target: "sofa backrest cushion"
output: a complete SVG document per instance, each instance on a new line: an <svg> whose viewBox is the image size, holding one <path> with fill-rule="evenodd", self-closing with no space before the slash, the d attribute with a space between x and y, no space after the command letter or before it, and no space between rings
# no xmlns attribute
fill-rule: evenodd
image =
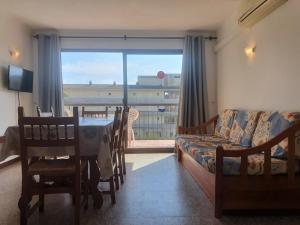
<svg viewBox="0 0 300 225"><path fill-rule="evenodd" d="M253 136L252 143L252 147L257 146L262 144L270 140L289 127L299 120L299 113L289 112L281 112L283 113L275 112L263 112L260 116L258 123ZM285 139L271 149L273 157L283 158L287 158L288 145L288 141L289 140Z"/></svg>
<svg viewBox="0 0 300 225"><path fill-rule="evenodd" d="M233 123L230 133L230 140L232 143L247 147L251 146L252 138L257 124L259 112L257 111L245 111L241 110L236 112Z"/></svg>
<svg viewBox="0 0 300 225"><path fill-rule="evenodd" d="M229 139L230 135L230 131L232 126L236 110L226 109L221 113L220 112L218 119L215 130L215 135L221 137L226 138L224 139Z"/></svg>

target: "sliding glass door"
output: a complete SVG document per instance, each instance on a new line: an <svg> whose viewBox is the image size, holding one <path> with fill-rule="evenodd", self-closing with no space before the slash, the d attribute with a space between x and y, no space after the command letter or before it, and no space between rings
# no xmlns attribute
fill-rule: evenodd
<svg viewBox="0 0 300 225"><path fill-rule="evenodd" d="M138 116L133 123L132 130L132 134L129 134L129 147L133 148L137 148L170 147L174 147L174 137L175 139L180 86L180 78L182 62L182 55L180 52L172 51L149 52L145 51L126 54L127 70L127 102L129 106L135 110Z"/></svg>
<svg viewBox="0 0 300 225"><path fill-rule="evenodd" d="M151 50L135 51L121 50L110 52L82 52L74 51L62 52L61 56L62 60L63 87L65 111L67 115L71 114L73 106L79 106L80 110L84 107L88 110L104 110L107 108L110 116L112 117L116 106L128 105L132 108L130 116L131 123L129 125L129 147L134 148L153 148L153 146L168 147L173 147L176 128L179 94L181 66L182 62L182 53L179 51L161 50L155 51Z"/></svg>

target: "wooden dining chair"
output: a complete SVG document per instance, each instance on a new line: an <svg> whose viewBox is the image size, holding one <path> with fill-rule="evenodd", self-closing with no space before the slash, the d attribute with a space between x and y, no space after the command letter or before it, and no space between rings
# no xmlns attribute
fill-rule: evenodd
<svg viewBox="0 0 300 225"><path fill-rule="evenodd" d="M41 213L44 209L44 194L68 193L74 196L75 204L74 221L75 225L80 225L80 205L81 183L81 171L82 167L80 160L79 137L79 127L78 108L74 106L73 113L73 117L24 117L23 107L18 108L19 125L21 152L22 178L22 186L21 197L19 201L19 207L21 211L20 220L20 225L26 225L29 216L39 207ZM51 154L51 147L64 147L72 149L69 159L52 159L48 160L43 157ZM39 195L39 201L31 207L30 203L34 195ZM31 156L32 148L43 148L38 150L38 156ZM56 178L66 180L62 183L55 183ZM40 180L35 180L37 175ZM48 181L53 181L51 185Z"/></svg>
<svg viewBox="0 0 300 225"><path fill-rule="evenodd" d="M125 183L124 182L124 176L126 173L125 154L127 147L127 141L128 123L129 107L124 107L122 114L122 118L121 122L120 131L118 142L118 154L117 152L118 158L118 165L119 173L121 184Z"/></svg>
<svg viewBox="0 0 300 225"><path fill-rule="evenodd" d="M112 176L108 179L101 179L100 182L109 182L110 187L108 191L104 191L101 193L106 194L110 194L112 203L114 204L116 203L115 194L115 189L118 190L119 188L119 180L117 155L118 149L117 150L118 145L118 141L120 132L120 128L122 112L122 108L117 106L114 117L113 126L111 133L110 142L109 147L110 145L110 150L113 168L113 176Z"/></svg>
<svg viewBox="0 0 300 225"><path fill-rule="evenodd" d="M42 112L40 107L38 105L37 108L37 113L38 117L54 117L55 115L52 105L51 107L51 111L49 112Z"/></svg>
<svg viewBox="0 0 300 225"><path fill-rule="evenodd" d="M108 116L108 107L104 108L106 109L102 111L86 111L84 106L83 108L82 106L82 117L87 117L102 118L107 118Z"/></svg>

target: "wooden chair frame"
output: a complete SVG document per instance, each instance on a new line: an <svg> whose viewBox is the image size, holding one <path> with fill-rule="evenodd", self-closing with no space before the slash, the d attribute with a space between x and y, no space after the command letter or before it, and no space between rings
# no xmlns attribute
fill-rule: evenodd
<svg viewBox="0 0 300 225"><path fill-rule="evenodd" d="M76 225L80 225L80 210L81 178L80 152L79 145L79 124L78 109L77 107L73 108L73 117L24 117L23 107L19 107L18 110L19 117L20 137L22 171L22 190L21 197L19 201L19 207L21 211L20 218L20 225L26 225L28 217L39 207L41 212L43 211L44 205L44 194L61 193L70 193L75 198L75 205L74 220ZM43 184L43 176L40 176L40 182L38 183L34 181L33 177L29 172L30 165L33 161L40 160L36 157L29 157L28 152L28 147L54 147L56 146L60 147L65 146L69 146L74 147L74 155L71 160L74 162L75 168L75 173L72 174L73 186L67 187L48 187ZM33 195L39 195L39 201L34 206L30 207L29 203L31 200ZM56 127L56 138L50 138L50 126ZM73 137L68 137L67 126L73 126L74 132ZM58 131L58 126L64 126L65 130L64 137L60 137ZM47 128L48 133L47 138L43 138L42 131L43 128ZM39 137L34 136L34 128L39 126ZM25 130L28 126L31 131L31 137L26 136ZM53 174L54 177L60 176L60 174Z"/></svg>
<svg viewBox="0 0 300 225"><path fill-rule="evenodd" d="M120 132L120 128L122 112L122 108L120 107L116 107L115 115L114 117L113 128L111 132L110 142L109 144L110 150L113 166L113 176L107 179L100 179L100 182L109 182L110 187L109 191L102 191L103 194L108 194L111 196L111 200L112 204L116 204L115 191L119 189L119 182L118 165L117 152L117 148L118 140Z"/></svg>
<svg viewBox="0 0 300 225"><path fill-rule="evenodd" d="M112 160L113 162L114 176L116 188L117 191L119 188L119 182L118 161L117 157L118 149L118 143L120 134L120 130L122 114L122 107L117 107L115 113L114 121L111 136L110 147Z"/></svg>
<svg viewBox="0 0 300 225"><path fill-rule="evenodd" d="M225 149L219 145L216 150L216 171L214 175L205 169L190 156L176 145L178 156L178 160L190 173L206 194L215 207L215 217L220 218L225 210L300 210L300 174L295 172L295 139L296 133L300 131L300 123L296 123L269 141L259 146L241 150L231 150ZM272 175L271 170L271 148L287 138L289 141L287 159L288 173L285 175ZM248 175L248 156L253 154L264 153L264 175ZM231 176L223 174L223 163L226 157L241 157L240 175ZM196 128L178 128L179 134L195 134L200 130L200 134L204 134L209 125L216 125L217 116Z"/></svg>
<svg viewBox="0 0 300 225"><path fill-rule="evenodd" d="M126 173L125 154L127 147L127 141L128 123L129 107L124 107L122 115L122 119L120 129L120 134L119 136L117 150L118 148L118 163L119 173L121 184L125 183L124 182L124 176Z"/></svg>

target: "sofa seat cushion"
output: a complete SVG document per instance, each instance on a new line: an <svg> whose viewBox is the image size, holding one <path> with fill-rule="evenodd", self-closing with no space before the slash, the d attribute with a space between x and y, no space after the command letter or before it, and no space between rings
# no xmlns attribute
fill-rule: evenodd
<svg viewBox="0 0 300 225"><path fill-rule="evenodd" d="M230 141L233 143L240 145L249 147L251 144L252 138L257 124L259 112L255 111L243 111L241 110L236 112L233 123L230 133Z"/></svg>
<svg viewBox="0 0 300 225"><path fill-rule="evenodd" d="M234 117L236 112L235 110L227 109L220 113L219 115L216 126L215 131L215 135L227 139L231 138L230 137L230 133L233 123Z"/></svg>
<svg viewBox="0 0 300 225"><path fill-rule="evenodd" d="M229 140L223 138L218 136L212 135L177 135L175 139L176 144L183 150L187 152L190 152L191 149L197 149L197 146L210 146L214 147L218 145L219 144L223 144L230 143Z"/></svg>
<svg viewBox="0 0 300 225"><path fill-rule="evenodd" d="M194 135L180 135L176 137L176 143L179 147L179 148L187 153L204 168L211 173L215 173L216 169L216 149L218 145L222 145L223 148L229 150L237 150L246 149L247 147L231 143L227 140L216 136ZM248 175L262 175L264 172L264 154L256 154L248 156ZM241 161L240 158L226 157L224 159L224 167L223 167L225 175L240 175L240 165ZM271 161L271 171L273 175L280 174L287 174L287 161L282 159L272 158ZM296 171L299 171L299 160L295 164Z"/></svg>
<svg viewBox="0 0 300 225"><path fill-rule="evenodd" d="M297 121L299 121L299 113L289 112L281 112L283 113L275 112L263 112L260 116L258 123L253 136L252 143L253 147L260 145L268 141L273 138L292 125ZM279 158L286 158L287 156L288 145L288 141L289 140L285 139L277 145L272 148L272 156Z"/></svg>

